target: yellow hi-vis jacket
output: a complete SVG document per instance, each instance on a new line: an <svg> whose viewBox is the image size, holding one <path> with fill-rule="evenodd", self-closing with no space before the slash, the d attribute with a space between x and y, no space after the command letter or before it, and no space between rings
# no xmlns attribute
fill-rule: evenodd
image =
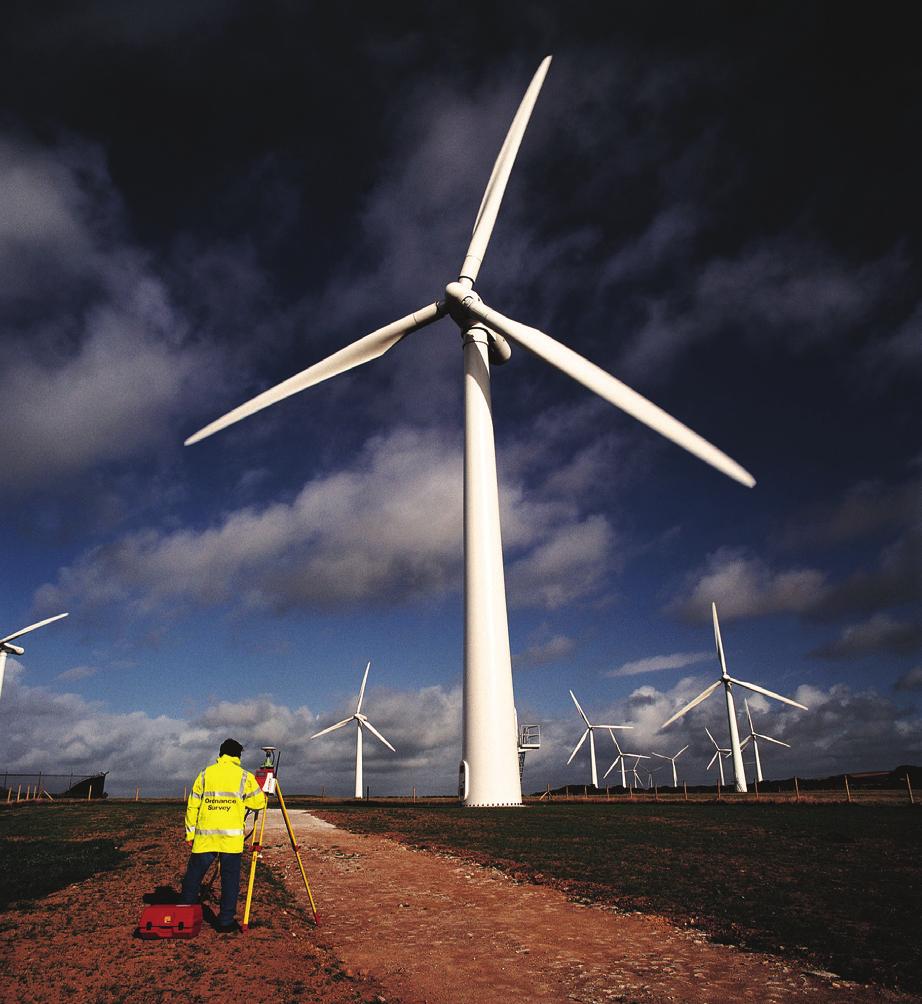
<svg viewBox="0 0 922 1004"><path fill-rule="evenodd" d="M214 851L226 853L242 853L244 846L244 821L246 809L259 810L266 808L267 800L253 775L242 768L238 757L221 755L214 764L202 770L196 778L188 801L185 819L186 840L192 842L192 854Z"/></svg>

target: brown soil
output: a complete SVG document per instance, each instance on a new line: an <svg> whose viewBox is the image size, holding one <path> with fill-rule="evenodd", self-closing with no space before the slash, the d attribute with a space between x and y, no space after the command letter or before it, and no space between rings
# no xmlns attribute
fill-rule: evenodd
<svg viewBox="0 0 922 1004"><path fill-rule="evenodd" d="M263 1004L382 1002L393 1004L459 1004L595 1002L817 1002L920 1001L911 997L808 972L777 958L710 944L698 933L679 929L664 919L575 904L554 889L518 883L498 872L451 856L414 850L385 838L350 834L297 809L292 816L323 926L313 928L305 892L286 834L273 810L267 827L265 860L257 884L249 932L223 936L208 928L194 941L142 941L133 936L145 895L164 883L177 887L186 862L186 846L177 828L165 824L125 843L124 849L133 853L127 866L63 889L28 907L0 914L0 1001L35 1004L66 1001L144 1004L176 1000L187 1002L251 1000ZM271 879L280 875L287 889Z"/></svg>

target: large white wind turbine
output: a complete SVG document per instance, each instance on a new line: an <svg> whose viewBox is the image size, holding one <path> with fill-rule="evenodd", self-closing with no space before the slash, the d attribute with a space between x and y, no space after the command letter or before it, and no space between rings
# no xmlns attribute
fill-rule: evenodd
<svg viewBox="0 0 922 1004"><path fill-rule="evenodd" d="M1 694L5 670L7 654L24 655L24 648L11 643L24 635L53 622L68 616L66 612L35 623L10 634L0 640L0 692Z"/></svg>
<svg viewBox="0 0 922 1004"><path fill-rule="evenodd" d="M750 709L748 704L748 700L744 699L746 713L750 728L750 734L741 742L741 749L751 742L753 746L756 777L756 782L761 783L763 779L761 764L758 746L758 740L761 739L787 748L791 748L789 744L764 734L755 732Z"/></svg>
<svg viewBox="0 0 922 1004"><path fill-rule="evenodd" d="M705 728L708 736L716 751L708 763L706 769L710 769L716 759L718 766L721 786L725 786L725 780L723 764L723 760L730 757L732 753L731 749L720 747L709 730Z"/></svg>
<svg viewBox="0 0 922 1004"><path fill-rule="evenodd" d="M648 755L627 752L622 750L614 733L614 731L610 730L611 737L617 751L618 755L603 776L603 780L620 762L621 767L622 787L627 789L625 762L625 758L633 756L637 758L635 765L635 777L637 764L641 758L649 758Z"/></svg>
<svg viewBox="0 0 922 1004"><path fill-rule="evenodd" d="M753 486L754 478L732 459L620 381L543 332L512 319L486 305L474 289L516 155L550 63L549 56L540 65L525 94L498 155L475 220L472 237L457 278L446 286L445 297L377 330L261 394L198 431L185 442L191 444L289 396L381 356L412 333L449 314L462 331L465 401L464 507L464 640L463 746L458 788L467 806L521 805L521 794L514 717L514 706L490 390L490 363L504 363L512 353L507 340L517 343L620 409L746 486Z"/></svg>
<svg viewBox="0 0 922 1004"><path fill-rule="evenodd" d="M733 684L804 710L809 710L800 703L757 685L730 677L727 670L717 614L716 603L712 602L712 616L716 646L722 674L720 678L664 723L659 729L666 727L702 702L721 686L724 687L734 769L735 786L737 791L746 793L747 789L732 689Z"/></svg>
<svg viewBox="0 0 922 1004"><path fill-rule="evenodd" d="M677 776L676 761L680 755L686 751L689 747L686 744L678 753L673 756L669 756L653 752L652 756L667 760L671 762L673 778L673 787L678 787Z"/></svg>
<svg viewBox="0 0 922 1004"><path fill-rule="evenodd" d="M370 662L368 662L362 681L356 711L353 715L309 737L313 739L346 726L354 721L357 726L355 772L355 799L363 798L363 728L367 730L395 753L397 751L370 722L367 717L361 711L367 680L370 668Z"/></svg>
<svg viewBox="0 0 922 1004"><path fill-rule="evenodd" d="M594 788L598 788L597 765L593 731L599 729L608 730L614 739L614 729L633 729L633 726L625 725L595 725L591 723L581 707L572 690L569 690L570 695L579 713L585 724L586 728L566 763L569 765L587 738L589 738L591 773L591 781Z"/></svg>

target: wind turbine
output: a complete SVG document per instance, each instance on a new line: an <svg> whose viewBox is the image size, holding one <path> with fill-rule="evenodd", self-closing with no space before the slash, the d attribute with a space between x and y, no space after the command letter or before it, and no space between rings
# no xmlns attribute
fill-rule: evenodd
<svg viewBox="0 0 922 1004"><path fill-rule="evenodd" d="M68 616L66 612L40 621L10 634L0 640L0 692L1 694L5 670L6 659L8 654L23 655L25 650L20 646L11 643L24 635L53 622Z"/></svg>
<svg viewBox="0 0 922 1004"><path fill-rule="evenodd" d="M464 665L462 758L459 770L459 793L467 806L522 805L514 717L514 705L490 389L490 365L506 362L511 354L510 339L620 409L749 488L755 479L732 459L664 411L574 351L545 334L486 306L474 289L516 156L552 57L544 58L528 87L496 159L475 220L472 237L457 278L446 286L444 299L429 304L373 332L248 401L186 439L187 446L289 396L381 356L412 333L449 314L461 330L464 362L465 437L464 476Z"/></svg>
<svg viewBox="0 0 922 1004"><path fill-rule="evenodd" d="M359 799L363 797L363 728L367 730L395 753L394 748L368 720L367 716L361 713L361 709L370 667L370 660L366 667L361 686L356 711L353 715L309 737L313 739L341 728L355 721L357 726L355 772L355 798Z"/></svg>
<svg viewBox="0 0 922 1004"><path fill-rule="evenodd" d="M592 725L581 707L572 690L569 690L570 695L576 707L586 726L585 730L566 763L570 764L588 736L590 749L591 777L593 787L598 789L597 767L593 731L597 729L607 729L614 739L613 729L633 729L633 726L623 725Z"/></svg>
<svg viewBox="0 0 922 1004"><path fill-rule="evenodd" d="M642 789L643 785L642 781L638 772L639 759L643 757L634 753L635 759L632 769L634 783L634 787Z"/></svg>
<svg viewBox="0 0 922 1004"><path fill-rule="evenodd" d="M621 766L622 788L627 788L625 764L625 757L633 756L637 758L637 764L641 758L650 758L646 755L627 752L622 750L613 731L610 730L610 734L616 748L618 755L603 776L604 780L619 762ZM635 777L636 775L636 762L635 764Z"/></svg>
<svg viewBox="0 0 922 1004"><path fill-rule="evenodd" d="M749 709L748 700L744 699L745 708L750 728L750 734L741 742L741 749L751 742L753 746L756 776L756 781L760 784L763 780L758 745L758 739L762 739L791 749L790 744L786 743L764 734L756 733L753 725L750 708Z"/></svg>
<svg viewBox="0 0 922 1004"><path fill-rule="evenodd" d="M678 784L677 779L677 771L675 762L681 754L685 752L689 747L686 744L678 753L673 756L668 756L654 752L651 755L671 762L673 777L673 787L677 788Z"/></svg>
<svg viewBox="0 0 922 1004"><path fill-rule="evenodd" d="M728 758L732 755L732 750L720 747L709 730L705 728L707 734L715 748L715 753L707 765L706 770L711 768L716 759L718 764L721 787L725 786L725 781L723 765L723 759Z"/></svg>
<svg viewBox="0 0 922 1004"><path fill-rule="evenodd" d="M725 657L721 639L716 603L712 602L712 616L716 646L721 670L721 677L663 724L659 729L662 730L702 702L720 686L724 687L734 769L735 786L738 792L747 792L747 788L732 689L733 684L804 710L809 710L803 704L754 684L730 677L727 671Z"/></svg>

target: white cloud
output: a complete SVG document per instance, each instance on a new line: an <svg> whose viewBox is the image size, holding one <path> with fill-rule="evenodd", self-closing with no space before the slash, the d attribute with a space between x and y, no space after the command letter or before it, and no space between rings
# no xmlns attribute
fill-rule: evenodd
<svg viewBox="0 0 922 1004"><path fill-rule="evenodd" d="M721 620L780 613L802 613L816 608L829 590L824 572L810 568L793 568L777 571L770 568L765 562L741 549L722 548L709 556L704 567L691 574L681 595L671 601L666 609L685 618L699 620L709 619L711 601L716 602Z"/></svg>
<svg viewBox="0 0 922 1004"><path fill-rule="evenodd" d="M389 603L444 594L459 589L461 572L461 455L458 443L435 432L405 429L370 439L353 465L307 483L293 500L229 512L217 525L203 530L141 530L85 553L75 564L61 570L56 583L41 587L35 601L42 605L66 602L85 604L131 603L142 613L172 602L217 603L232 600L257 608L323 607L373 599ZM521 604L553 606L588 595L600 586L609 564L613 533L602 515L581 516L575 506L528 497L521 486L511 486L503 493L504 539L514 557L509 566L510 600Z"/></svg>
<svg viewBox="0 0 922 1004"><path fill-rule="evenodd" d="M702 662L713 657L713 652L692 652L653 656L627 662L619 667L604 674L609 677L623 677L671 669L676 669Z"/></svg>

